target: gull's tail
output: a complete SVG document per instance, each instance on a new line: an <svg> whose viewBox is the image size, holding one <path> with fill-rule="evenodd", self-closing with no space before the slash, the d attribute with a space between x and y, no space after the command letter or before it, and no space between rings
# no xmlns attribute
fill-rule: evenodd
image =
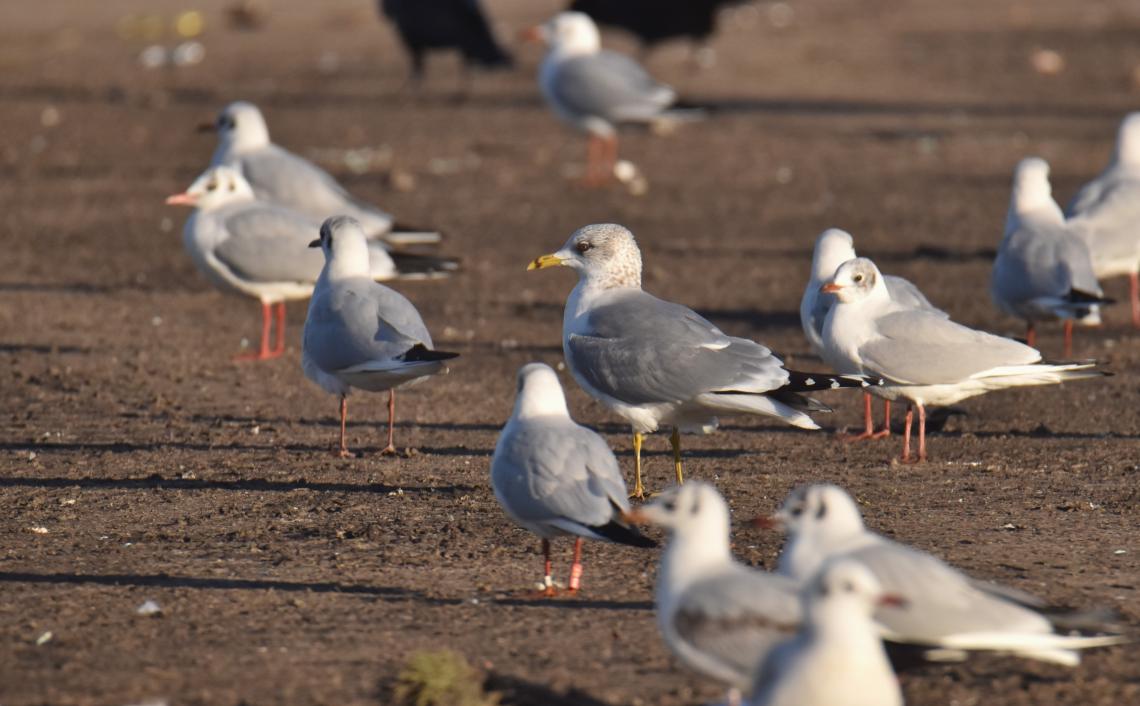
<svg viewBox="0 0 1140 706"><path fill-rule="evenodd" d="M391 225L391 230L381 238L388 244L399 247L418 245L429 245L441 243L444 234L436 230L429 228L422 228L403 223L397 222Z"/></svg>
<svg viewBox="0 0 1140 706"><path fill-rule="evenodd" d="M779 418L791 425L806 429L819 429L818 424L809 417L808 412L831 412L831 408L816 400L800 393L845 388L865 388L883 381L856 375L836 375L788 371L788 380L779 388L762 392L751 392L735 390L719 390L701 395L698 399L706 404L729 411L762 414Z"/></svg>
<svg viewBox="0 0 1140 706"><path fill-rule="evenodd" d="M460 269L460 262L458 258L424 254L390 251L388 254L395 266L397 279L433 279L446 277Z"/></svg>

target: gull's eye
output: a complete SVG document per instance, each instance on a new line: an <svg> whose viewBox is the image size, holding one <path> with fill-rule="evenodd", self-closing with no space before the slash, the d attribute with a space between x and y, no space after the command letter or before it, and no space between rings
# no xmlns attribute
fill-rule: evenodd
<svg viewBox="0 0 1140 706"><path fill-rule="evenodd" d="M674 500L670 499L663 502L662 506L667 512L671 513L676 510L676 504Z"/></svg>
<svg viewBox="0 0 1140 706"><path fill-rule="evenodd" d="M206 187L207 191L215 191L218 187L218 183L215 181L210 181Z"/></svg>
<svg viewBox="0 0 1140 706"><path fill-rule="evenodd" d="M587 252L593 248L593 244L587 241L584 241L577 243L576 248L577 252L583 254Z"/></svg>
<svg viewBox="0 0 1140 706"><path fill-rule="evenodd" d="M797 505L790 509L789 513L793 518L798 517L803 513L804 509L802 505Z"/></svg>
<svg viewBox="0 0 1140 706"><path fill-rule="evenodd" d="M851 593L855 591L855 585L850 581L844 581L843 588L844 592Z"/></svg>
<svg viewBox="0 0 1140 706"><path fill-rule="evenodd" d="M862 274L858 274L853 277L853 282L858 283L862 282L864 278Z"/></svg>

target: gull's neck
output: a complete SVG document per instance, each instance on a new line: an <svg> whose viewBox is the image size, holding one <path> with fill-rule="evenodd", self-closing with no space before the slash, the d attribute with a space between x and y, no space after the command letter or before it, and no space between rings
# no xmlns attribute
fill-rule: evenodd
<svg viewBox="0 0 1140 706"><path fill-rule="evenodd" d="M559 386L539 383L526 383L516 400L513 416L514 420L527 420L544 417L550 417L569 420L570 416L564 394Z"/></svg>
<svg viewBox="0 0 1140 706"><path fill-rule="evenodd" d="M727 521L721 527L719 523L709 523L703 527L689 527L682 531L674 531L662 556L657 583L658 602L668 602L681 594L690 584L718 570L731 565L733 561L730 549Z"/></svg>
<svg viewBox="0 0 1140 706"><path fill-rule="evenodd" d="M367 242L361 234L356 237L346 237L342 235L334 245L333 251L329 257L326 265L327 277L330 281L335 281L361 277L370 277L371 272L370 257Z"/></svg>
<svg viewBox="0 0 1140 706"><path fill-rule="evenodd" d="M1064 222L1063 212L1051 195L1051 188L1047 180L1034 178L1015 184L1006 223L1006 236L1015 231L1021 222L1030 221L1059 224Z"/></svg>
<svg viewBox="0 0 1140 706"><path fill-rule="evenodd" d="M1132 170L1140 170L1140 114L1134 113L1126 117L1119 130L1117 142L1112 161L1112 166Z"/></svg>

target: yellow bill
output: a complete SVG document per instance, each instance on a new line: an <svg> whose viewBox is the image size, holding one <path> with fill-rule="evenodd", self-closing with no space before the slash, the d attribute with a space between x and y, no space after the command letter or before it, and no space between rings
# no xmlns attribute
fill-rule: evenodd
<svg viewBox="0 0 1140 706"><path fill-rule="evenodd" d="M538 257L528 264L527 271L532 270L543 269L562 265L565 260L553 254L546 254Z"/></svg>

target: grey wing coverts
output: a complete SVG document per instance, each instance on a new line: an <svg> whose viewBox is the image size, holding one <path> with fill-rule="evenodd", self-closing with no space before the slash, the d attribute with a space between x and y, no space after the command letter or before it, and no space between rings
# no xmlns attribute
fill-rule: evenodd
<svg viewBox="0 0 1140 706"><path fill-rule="evenodd" d="M656 81L635 62L625 56L604 50L595 54L568 59L561 64L552 88L553 93L559 102L574 113L599 116L611 122L651 120L676 100L676 94L672 89Z"/></svg>

